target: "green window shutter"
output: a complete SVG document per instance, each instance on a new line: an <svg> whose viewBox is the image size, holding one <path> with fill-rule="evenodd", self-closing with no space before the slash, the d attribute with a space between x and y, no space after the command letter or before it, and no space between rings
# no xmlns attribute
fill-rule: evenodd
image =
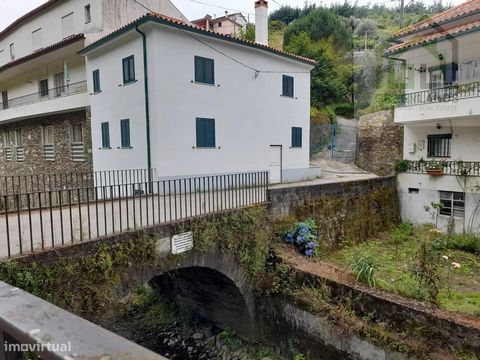
<svg viewBox="0 0 480 360"><path fill-rule="evenodd" d="M122 60L123 72L123 80L124 84L126 84L135 81L135 69L134 56L132 55Z"/></svg>
<svg viewBox="0 0 480 360"><path fill-rule="evenodd" d="M284 75L283 76L283 90L282 95L288 97L293 97L294 95L294 78L290 76Z"/></svg>
<svg viewBox="0 0 480 360"><path fill-rule="evenodd" d="M205 82L212 85L215 83L214 74L214 60L212 59L205 59Z"/></svg>
<svg viewBox="0 0 480 360"><path fill-rule="evenodd" d="M124 148L130 148L131 146L130 133L130 124L129 119L125 119L120 121L121 129L121 147Z"/></svg>
<svg viewBox="0 0 480 360"><path fill-rule="evenodd" d="M196 118L196 135L197 147L201 148L202 147L206 147L205 134L205 119Z"/></svg>
<svg viewBox="0 0 480 360"><path fill-rule="evenodd" d="M302 128L300 127L292 127L292 147L297 148L302 147Z"/></svg>
<svg viewBox="0 0 480 360"><path fill-rule="evenodd" d="M206 147L214 148L216 146L215 143L215 120L213 119L205 119L205 131Z"/></svg>
<svg viewBox="0 0 480 360"><path fill-rule="evenodd" d="M100 84L100 76L98 68L97 70L93 71L93 83L94 93L97 93L101 91Z"/></svg>
<svg viewBox="0 0 480 360"><path fill-rule="evenodd" d="M102 140L102 148L107 149L111 148L110 147L109 125L109 123L108 122L105 122L101 124Z"/></svg>
<svg viewBox="0 0 480 360"><path fill-rule="evenodd" d="M209 84L215 84L214 65L214 60L197 56L195 56L195 82Z"/></svg>
<svg viewBox="0 0 480 360"><path fill-rule="evenodd" d="M198 148L215 148L215 119L196 118L196 139Z"/></svg>
<svg viewBox="0 0 480 360"><path fill-rule="evenodd" d="M204 58L203 58L196 56L195 57L195 82L203 82L204 76L205 78L204 69Z"/></svg>

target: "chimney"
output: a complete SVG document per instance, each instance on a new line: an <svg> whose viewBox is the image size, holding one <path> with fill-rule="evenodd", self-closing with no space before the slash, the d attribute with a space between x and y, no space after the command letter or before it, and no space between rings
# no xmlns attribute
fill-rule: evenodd
<svg viewBox="0 0 480 360"><path fill-rule="evenodd" d="M268 45L268 2L265 0L257 0L255 3L255 26L256 32L255 41L260 44Z"/></svg>

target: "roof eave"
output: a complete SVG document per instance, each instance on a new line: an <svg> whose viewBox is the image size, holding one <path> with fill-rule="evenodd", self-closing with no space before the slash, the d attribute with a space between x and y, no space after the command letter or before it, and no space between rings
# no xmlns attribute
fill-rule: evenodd
<svg viewBox="0 0 480 360"><path fill-rule="evenodd" d="M212 31L206 31L203 29L187 26L183 24L174 23L162 18L149 15L146 15L136 21L118 30L95 42L81 50L78 53L82 55L86 55L123 34L132 30L136 27L144 24L148 22L153 22L191 32L221 40L228 41L255 49L262 50L278 56L284 57L294 61L304 63L313 67L318 63L314 60L310 59L303 59L278 50L232 37L227 37L224 35L218 34Z"/></svg>

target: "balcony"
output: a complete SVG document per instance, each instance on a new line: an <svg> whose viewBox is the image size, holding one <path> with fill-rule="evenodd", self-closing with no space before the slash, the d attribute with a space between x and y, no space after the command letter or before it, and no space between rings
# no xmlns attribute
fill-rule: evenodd
<svg viewBox="0 0 480 360"><path fill-rule="evenodd" d="M403 172L420 174L428 174L431 170L436 170L437 175L470 176L480 177L480 162L472 161L433 161L419 160L415 161L405 160L401 162L406 166L402 169Z"/></svg>
<svg viewBox="0 0 480 360"><path fill-rule="evenodd" d="M480 82L475 82L464 84L454 84L432 90L427 90L410 93L402 95L398 98L397 107L395 110L395 122L402 123L413 123L419 121L436 121L457 118L468 119L473 116L480 116L480 103L478 99L480 96Z"/></svg>
<svg viewBox="0 0 480 360"><path fill-rule="evenodd" d="M18 120L35 116L78 110L88 105L87 82L81 81L50 89L45 89L39 92L27 95L6 100L0 103L0 122L5 121Z"/></svg>

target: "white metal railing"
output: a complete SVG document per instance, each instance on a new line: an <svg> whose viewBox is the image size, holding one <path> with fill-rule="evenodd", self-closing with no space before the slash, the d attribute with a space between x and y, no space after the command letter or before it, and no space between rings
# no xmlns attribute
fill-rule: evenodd
<svg viewBox="0 0 480 360"><path fill-rule="evenodd" d="M0 111L12 108L26 105L43 101L55 99L62 97L74 95L87 92L87 81L82 81L80 82L72 83L46 90L27 95L6 100L7 101L0 102Z"/></svg>

